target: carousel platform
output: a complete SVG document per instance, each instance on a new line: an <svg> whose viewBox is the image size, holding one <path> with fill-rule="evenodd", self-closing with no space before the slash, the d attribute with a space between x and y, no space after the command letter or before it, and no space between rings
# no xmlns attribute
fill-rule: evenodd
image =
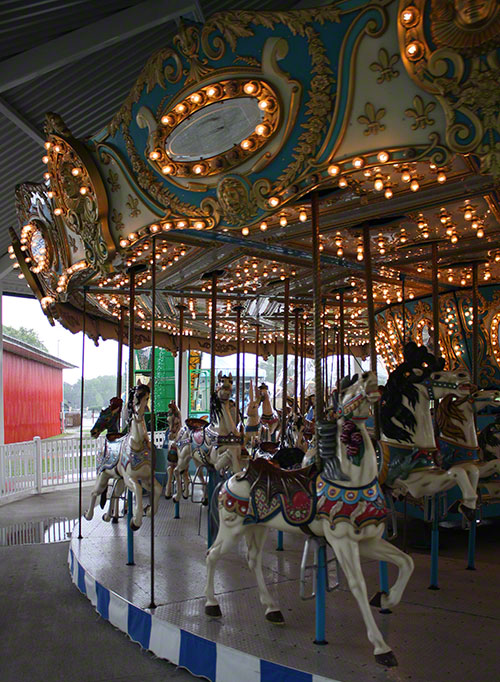
<svg viewBox="0 0 500 682"><path fill-rule="evenodd" d="M478 562L476 571L466 571L464 559L440 559L440 591L428 591L430 558L425 555L414 554L416 568L400 605L390 616L374 612L380 628L400 662L397 668L385 669L375 663L359 611L343 577L338 589L327 595L326 620L327 646L314 645L315 601L302 601L299 596L299 577L303 538L284 535L284 551L276 552L276 532L271 531L264 554L264 568L267 580L277 597L287 625L276 627L265 620L254 578L246 563L244 542L217 565L216 588L223 616L219 621L205 617L204 608L206 508L202 510L201 534L198 534L200 506L185 500L181 505L181 519L174 519L174 503L162 499L155 520L155 609L150 611L150 522L147 518L135 536L135 566L127 566L126 521L114 525L101 521L98 509L92 522L82 519L82 540L78 540L74 531L69 552L70 573L75 584L90 600L100 615L141 645L158 656L214 682L347 682L384 681L441 682L445 680L495 682L499 677L497 637L500 625L498 563ZM370 594L378 590L378 562L366 561L363 566Z"/></svg>

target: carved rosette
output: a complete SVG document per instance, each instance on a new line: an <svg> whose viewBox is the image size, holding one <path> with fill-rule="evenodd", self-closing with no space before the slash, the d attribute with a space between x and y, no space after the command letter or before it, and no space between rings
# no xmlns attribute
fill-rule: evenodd
<svg viewBox="0 0 500 682"><path fill-rule="evenodd" d="M500 79L500 6L495 0L486 0L482 3L447 0L432 2L428 0L400 0L398 27L400 46L403 61L410 76L421 88L434 95L443 108L447 120L446 143L452 151L464 154L476 154L480 161L482 174L491 174L495 179L500 178L500 93L498 86Z"/></svg>

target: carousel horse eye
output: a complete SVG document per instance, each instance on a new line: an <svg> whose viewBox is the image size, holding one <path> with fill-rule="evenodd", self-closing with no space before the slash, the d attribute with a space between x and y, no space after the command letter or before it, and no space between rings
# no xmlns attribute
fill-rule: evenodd
<svg viewBox="0 0 500 682"><path fill-rule="evenodd" d="M439 380L441 377L441 375L439 374L435 374L433 378L436 380Z"/></svg>
<svg viewBox="0 0 500 682"><path fill-rule="evenodd" d="M369 372L366 372L362 374L362 379L364 380L368 378L369 376Z"/></svg>

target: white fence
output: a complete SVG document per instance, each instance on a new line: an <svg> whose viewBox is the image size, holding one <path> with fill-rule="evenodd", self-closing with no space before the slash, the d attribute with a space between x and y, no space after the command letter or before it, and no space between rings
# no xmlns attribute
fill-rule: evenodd
<svg viewBox="0 0 500 682"><path fill-rule="evenodd" d="M44 488L79 482L80 450L80 437L42 440L38 437L26 442L0 445L0 503L17 499L33 493L41 492ZM96 457L104 443L104 436L94 440L89 436L83 437L82 480L87 481L96 479ZM160 448L163 444L164 432L155 432L155 445Z"/></svg>

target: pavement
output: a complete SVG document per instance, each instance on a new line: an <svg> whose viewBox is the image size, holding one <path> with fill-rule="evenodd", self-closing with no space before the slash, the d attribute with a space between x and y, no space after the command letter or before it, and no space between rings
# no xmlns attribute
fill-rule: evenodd
<svg viewBox="0 0 500 682"><path fill-rule="evenodd" d="M0 547L0 682L149 682L167 680L173 682L192 682L195 678L185 670L181 670L143 650L96 613L85 596L78 591L71 581L67 565L68 542ZM74 488L37 495L0 507L0 528L55 517L78 518L78 489ZM86 486L82 500L86 503L90 486Z"/></svg>

